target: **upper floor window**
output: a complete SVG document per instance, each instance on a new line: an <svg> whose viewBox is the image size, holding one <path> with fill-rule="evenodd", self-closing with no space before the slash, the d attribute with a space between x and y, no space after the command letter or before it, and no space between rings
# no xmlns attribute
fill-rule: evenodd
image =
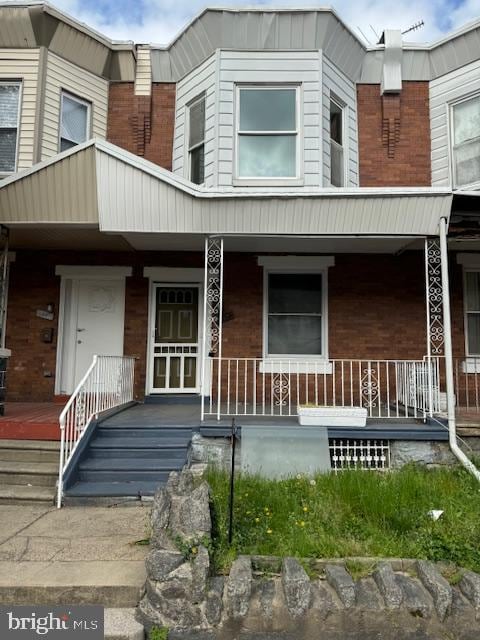
<svg viewBox="0 0 480 640"><path fill-rule="evenodd" d="M480 182L480 94L474 97L456 104L452 107L453 111L453 164L454 182L455 186L462 186Z"/></svg>
<svg viewBox="0 0 480 640"><path fill-rule="evenodd" d="M332 186L343 187L345 183L344 141L344 110L340 103L331 98L330 101L330 181Z"/></svg>
<svg viewBox="0 0 480 640"><path fill-rule="evenodd" d="M239 86L237 90L237 178L288 179L297 178L299 173L298 150L298 87L253 86L249 87Z"/></svg>
<svg viewBox="0 0 480 640"><path fill-rule="evenodd" d="M17 147L19 124L20 82L0 81L0 174L5 173L10 173L16 170Z"/></svg>
<svg viewBox="0 0 480 640"><path fill-rule="evenodd" d="M64 151L84 142L89 138L90 120L90 103L86 101L69 94L62 92L61 97L61 114L60 137L60 151Z"/></svg>
<svg viewBox="0 0 480 640"><path fill-rule="evenodd" d="M203 95L194 100L188 107L189 119L189 142L188 146L190 179L193 183L200 184L204 183L205 157L205 96Z"/></svg>

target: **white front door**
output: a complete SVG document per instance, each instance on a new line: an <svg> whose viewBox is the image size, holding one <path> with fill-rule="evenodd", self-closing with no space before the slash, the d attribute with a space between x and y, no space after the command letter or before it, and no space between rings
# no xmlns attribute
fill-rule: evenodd
<svg viewBox="0 0 480 640"><path fill-rule="evenodd" d="M123 355L124 325L124 301L125 291L124 280L95 280L88 279L77 281L77 295L78 299L76 323L74 327L75 339L74 387L78 384L90 365L94 355Z"/></svg>
<svg viewBox="0 0 480 640"><path fill-rule="evenodd" d="M152 292L151 317L151 340L149 376L150 380L149 389L150 393L194 393L199 391L199 286L178 284L166 285L154 284Z"/></svg>
<svg viewBox="0 0 480 640"><path fill-rule="evenodd" d="M68 275L62 278L59 330L59 348L57 356L57 377L55 391L58 395L72 394L91 364L94 355L123 355L125 299L125 281L123 277L116 278L72 277Z"/></svg>

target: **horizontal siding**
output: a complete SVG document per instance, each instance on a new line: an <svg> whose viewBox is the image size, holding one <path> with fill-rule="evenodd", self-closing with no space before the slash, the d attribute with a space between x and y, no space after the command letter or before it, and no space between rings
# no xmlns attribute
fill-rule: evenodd
<svg viewBox="0 0 480 640"><path fill-rule="evenodd" d="M452 180L449 144L449 104L457 100L476 92L480 92L480 61L476 61L459 70L454 71L435 80L430 83L430 113L432 150L431 154L432 166L432 185L437 186L450 185Z"/></svg>
<svg viewBox="0 0 480 640"><path fill-rule="evenodd" d="M213 55L190 74L177 84L175 129L173 151L173 172L187 178L189 173L186 161L187 155L186 124L187 105L200 94L205 93L206 97L205 150L205 185L211 187L214 183L214 164L216 143L215 128L215 115L216 55Z"/></svg>
<svg viewBox="0 0 480 640"><path fill-rule="evenodd" d="M301 155L303 162L302 170L305 187L321 186L321 164L320 145L321 133L319 107L321 99L320 84L320 55L318 51L260 52L220 51L220 92L218 104L219 118L218 147L219 151L218 172L218 186L223 188L232 186L234 173L234 146L235 132L234 119L235 83L298 83L302 85L303 103L300 125L303 131Z"/></svg>
<svg viewBox="0 0 480 640"><path fill-rule="evenodd" d="M58 153L59 141L60 99L62 89L68 91L83 99L87 100L92 103L91 124L91 137L105 138L107 126L108 94L108 82L101 78L49 52L47 58L47 65L44 106L44 124L42 140L42 160L50 157Z"/></svg>
<svg viewBox="0 0 480 640"><path fill-rule="evenodd" d="M20 116L20 123L17 158L17 169L21 170L32 166L34 159L34 137L39 64L39 49L0 49L0 79L22 79L22 90Z"/></svg>
<svg viewBox="0 0 480 640"><path fill-rule="evenodd" d="M152 76L151 67L150 49L137 49L137 59L135 81L135 95L151 95L151 80Z"/></svg>
<svg viewBox="0 0 480 640"><path fill-rule="evenodd" d="M323 79L322 84L323 96L323 186L330 186L330 123L329 106L331 93L335 94L345 105L345 129L346 177L346 187L355 187L359 185L358 166L358 145L357 124L356 85L350 80L323 55Z"/></svg>

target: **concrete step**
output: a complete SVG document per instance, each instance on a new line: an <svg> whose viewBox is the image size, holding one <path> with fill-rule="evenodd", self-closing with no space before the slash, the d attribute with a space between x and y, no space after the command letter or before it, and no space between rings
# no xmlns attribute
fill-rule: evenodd
<svg viewBox="0 0 480 640"><path fill-rule="evenodd" d="M0 601L4 605L21 605L34 603L38 605L89 604L98 604L108 607L118 608L135 607L139 601L141 590L145 577L145 565L143 560L135 561L91 561L17 562L0 561Z"/></svg>
<svg viewBox="0 0 480 640"><path fill-rule="evenodd" d="M26 484L0 484L0 504L47 504L52 505L54 501L55 491L55 487L33 486L29 486Z"/></svg>
<svg viewBox="0 0 480 640"><path fill-rule="evenodd" d="M181 447L187 447L191 438L170 438L168 442L156 437L127 437L119 435L113 435L108 437L98 436L92 440L91 447L108 448L116 448L133 449L144 448L160 450L166 446Z"/></svg>
<svg viewBox="0 0 480 640"><path fill-rule="evenodd" d="M78 475L80 481L93 483L116 482L121 482L132 483L144 481L148 481L157 482L157 484L166 482L171 471L182 469L183 464L180 464L175 467L171 466L162 471L154 470L83 470L79 470Z"/></svg>
<svg viewBox="0 0 480 640"><path fill-rule="evenodd" d="M106 608L104 611L104 636L105 640L144 640L145 636L145 631L143 626L135 619L135 609L129 608Z"/></svg>
<svg viewBox="0 0 480 640"><path fill-rule="evenodd" d="M124 426L113 426L109 427L99 426L96 432L100 437L116 437L121 436L141 438L141 437L156 438L168 441L173 438L188 440L192 437L192 428L164 428L156 426L144 426L126 425Z"/></svg>
<svg viewBox="0 0 480 640"><path fill-rule="evenodd" d="M19 440L14 440L0 439L0 461L49 462L54 462L58 463L60 443L56 441Z"/></svg>
<svg viewBox="0 0 480 640"><path fill-rule="evenodd" d="M8 484L42 486L54 486L58 477L58 464L51 462L36 462L14 461L0 461L0 485Z"/></svg>
<svg viewBox="0 0 480 640"><path fill-rule="evenodd" d="M128 471L168 471L174 469L178 469L182 467L184 463L183 459L174 462L169 460L162 459L158 460L149 458L137 458L102 458L98 459L92 458L87 459L79 465L79 471L95 471L112 470L121 472Z"/></svg>

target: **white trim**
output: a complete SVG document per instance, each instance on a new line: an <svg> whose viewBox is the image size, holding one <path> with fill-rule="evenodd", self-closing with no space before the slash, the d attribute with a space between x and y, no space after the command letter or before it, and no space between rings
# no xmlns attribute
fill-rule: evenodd
<svg viewBox="0 0 480 640"><path fill-rule="evenodd" d="M480 91L474 91L469 94L454 100L447 103L447 125L447 134L449 149L450 178L453 189L471 188L474 187L480 183L480 179L473 183L458 184L456 166L454 159L455 136L454 115L454 109L460 104L474 100L480 100ZM467 144L472 141L466 141L459 146ZM480 139L478 135L476 140Z"/></svg>
<svg viewBox="0 0 480 640"><path fill-rule="evenodd" d="M301 356L302 362L298 361L298 356L295 356L296 359L286 360L279 357L277 361L276 356L270 356L259 363L259 373L278 373L291 374L293 377L297 374L332 374L333 370L333 364L328 359L312 357Z"/></svg>
<svg viewBox="0 0 480 640"><path fill-rule="evenodd" d="M87 266L65 265L56 265L55 270L55 275L73 279L79 278L83 279L88 278L103 279L118 279L122 277L127 277L132 276L132 267L124 266Z"/></svg>
<svg viewBox="0 0 480 640"><path fill-rule="evenodd" d="M305 270L312 269L316 270L318 269L322 270L335 265L335 260L334 256L299 256L295 255L285 256L273 256L267 255L263 256L259 255L257 259L258 265L270 269L300 269Z"/></svg>
<svg viewBox="0 0 480 640"><path fill-rule="evenodd" d="M81 97L76 95L65 89L61 88L60 95L60 111L58 131L58 143L57 148L59 153L62 152L61 145L62 138L64 139L76 146L85 142L91 137L92 123L92 118L93 106L91 102ZM67 138L62 137L62 123L63 119L64 97L83 106L86 108L85 133L85 139L78 142Z"/></svg>
<svg viewBox="0 0 480 640"><path fill-rule="evenodd" d="M159 267L144 267L143 276L152 280L170 283L183 283L187 284L191 282L203 284L204 278L204 269L200 268L181 268Z"/></svg>
<svg viewBox="0 0 480 640"><path fill-rule="evenodd" d="M467 358L462 362L461 367L463 373L480 373L480 357L472 356L471 357L467 356Z"/></svg>
<svg viewBox="0 0 480 640"><path fill-rule="evenodd" d="M457 263L465 267L473 269L480 269L480 253L457 253Z"/></svg>

